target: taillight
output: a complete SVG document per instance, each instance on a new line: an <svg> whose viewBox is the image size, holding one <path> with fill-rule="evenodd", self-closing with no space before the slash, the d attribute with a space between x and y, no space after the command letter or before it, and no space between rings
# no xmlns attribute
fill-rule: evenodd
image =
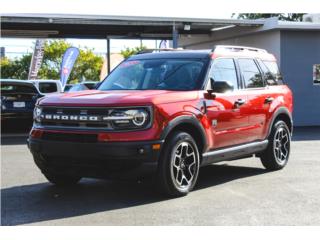
<svg viewBox="0 0 320 240"><path fill-rule="evenodd" d="M36 129L32 129L30 133L30 136L33 138L41 138L43 134L43 130Z"/></svg>

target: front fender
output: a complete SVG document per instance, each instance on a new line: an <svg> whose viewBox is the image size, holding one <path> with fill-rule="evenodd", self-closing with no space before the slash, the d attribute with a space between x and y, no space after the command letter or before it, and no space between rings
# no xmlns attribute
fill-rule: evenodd
<svg viewBox="0 0 320 240"><path fill-rule="evenodd" d="M174 129L180 125L184 124L188 124L193 126L199 133L201 137L203 145L203 149L206 149L207 147L207 143L206 134L204 129L200 122L195 116L191 115L188 116L186 115L182 116L180 116L176 117L170 121L167 125L163 130L161 134L160 139L162 140L166 139L166 138Z"/></svg>

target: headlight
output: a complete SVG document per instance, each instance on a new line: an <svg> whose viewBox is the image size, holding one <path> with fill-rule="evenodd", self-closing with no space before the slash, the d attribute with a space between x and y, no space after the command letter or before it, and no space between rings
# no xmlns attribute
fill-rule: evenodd
<svg viewBox="0 0 320 240"><path fill-rule="evenodd" d="M40 117L42 113L42 108L38 106L37 105L34 109L33 117L35 122L40 122Z"/></svg>
<svg viewBox="0 0 320 240"><path fill-rule="evenodd" d="M111 122L114 129L134 129L145 128L149 126L151 122L151 114L150 109L140 108L136 108L138 109L113 109L108 118Z"/></svg>
<svg viewBox="0 0 320 240"><path fill-rule="evenodd" d="M5 105L2 105L3 102L5 102L6 98L5 96L1 96L0 99L0 104L2 109L6 109Z"/></svg>
<svg viewBox="0 0 320 240"><path fill-rule="evenodd" d="M2 99L0 99L0 105L2 110L5 110L6 109L5 105L2 105Z"/></svg>

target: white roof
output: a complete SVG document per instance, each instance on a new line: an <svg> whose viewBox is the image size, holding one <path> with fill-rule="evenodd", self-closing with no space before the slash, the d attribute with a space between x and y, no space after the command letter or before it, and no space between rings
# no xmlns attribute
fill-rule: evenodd
<svg viewBox="0 0 320 240"><path fill-rule="evenodd" d="M303 22L283 21L279 21L277 17L271 17L273 18L265 19L265 22L262 28L261 29L262 31L266 30L279 29L298 30L320 30L320 23L314 22Z"/></svg>

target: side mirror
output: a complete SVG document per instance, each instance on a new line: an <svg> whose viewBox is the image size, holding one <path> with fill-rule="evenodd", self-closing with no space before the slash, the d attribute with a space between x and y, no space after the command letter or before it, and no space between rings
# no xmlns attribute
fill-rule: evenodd
<svg viewBox="0 0 320 240"><path fill-rule="evenodd" d="M211 76L209 80L210 80L210 86L208 90L208 93L213 93L213 91L214 93L213 88L215 81Z"/></svg>
<svg viewBox="0 0 320 240"><path fill-rule="evenodd" d="M215 97L216 96L212 93L214 92L213 87L215 81L214 80L211 76L210 78L210 86L207 90L207 93L205 95L206 98L210 99L214 99Z"/></svg>
<svg viewBox="0 0 320 240"><path fill-rule="evenodd" d="M213 86L213 91L219 93L224 93L228 91L233 91L234 89L233 83L232 85L229 81L215 81L213 85L210 86Z"/></svg>

